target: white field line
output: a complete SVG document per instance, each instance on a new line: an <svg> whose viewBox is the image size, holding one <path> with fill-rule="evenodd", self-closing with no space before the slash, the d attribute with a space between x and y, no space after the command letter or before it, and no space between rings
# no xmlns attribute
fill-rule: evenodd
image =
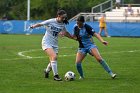
<svg viewBox="0 0 140 93"><path fill-rule="evenodd" d="M36 59L40 58L44 58L47 56L40 56L34 57L23 54L26 53L30 53L28 52L38 51L42 49L33 49L31 50L30 50L18 52L18 56L22 57L23 58L18 58L4 59L0 59L1 60L13 60L26 59L35 59L36 57ZM131 50L129 51L124 51L110 52L104 52L100 54L112 54L125 53L131 53L140 51L140 50ZM74 54L70 55L58 55L58 57L63 57L74 56L77 54ZM59 49L64 48L73 48L71 47L62 47Z"/></svg>
<svg viewBox="0 0 140 93"><path fill-rule="evenodd" d="M25 58L30 59L30 58L43 58L42 56L41 57L31 57L31 56L24 55L24 53L27 53L28 52L38 51L43 49L32 49L33 50L21 51L21 52L18 52L18 55ZM66 48L68 49L68 48L72 48L72 47L61 47L60 49L66 49ZM69 55L60 55L59 57L61 57L62 56L63 57L63 56L69 56ZM70 55L70 56L72 56Z"/></svg>
<svg viewBox="0 0 140 93"><path fill-rule="evenodd" d="M22 51L17 53L18 57L19 56L23 58L16 58L4 59L0 59L1 60L13 60L26 59L30 59L35 58L33 59L38 58L46 58L46 56L43 56L33 57L23 54L26 53L32 52L35 51L39 51L43 49L30 49L32 50ZM75 54L71 54L73 55L58 55L58 57L64 57L71 56L75 56ZM59 49L69 49L74 47L62 47Z"/></svg>
<svg viewBox="0 0 140 93"><path fill-rule="evenodd" d="M40 49L33 49L35 50L31 50L18 52L18 56L20 56L26 58L31 58L33 57L29 56L24 55L24 53L31 52L39 50L42 50Z"/></svg>

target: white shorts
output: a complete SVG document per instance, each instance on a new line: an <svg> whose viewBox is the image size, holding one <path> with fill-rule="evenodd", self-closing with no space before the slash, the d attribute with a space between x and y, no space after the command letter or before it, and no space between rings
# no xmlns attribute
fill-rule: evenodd
<svg viewBox="0 0 140 93"><path fill-rule="evenodd" d="M42 43L42 49L45 50L48 48L52 48L55 52L56 53L58 53L58 47L55 47L49 44Z"/></svg>
<svg viewBox="0 0 140 93"><path fill-rule="evenodd" d="M56 54L57 52L58 54L58 47L57 43L52 42L51 40L47 39L44 37L43 36L42 43L42 49L45 50L48 48L52 48Z"/></svg>

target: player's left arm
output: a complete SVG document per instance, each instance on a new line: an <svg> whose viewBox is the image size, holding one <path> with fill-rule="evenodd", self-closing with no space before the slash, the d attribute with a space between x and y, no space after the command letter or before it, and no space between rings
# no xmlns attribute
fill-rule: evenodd
<svg viewBox="0 0 140 93"><path fill-rule="evenodd" d="M59 34L59 35L63 37L64 36L70 38L70 39L74 39L74 36L69 33L65 27L64 28Z"/></svg>
<svg viewBox="0 0 140 93"><path fill-rule="evenodd" d="M63 36L67 37L71 39L74 39L74 36L69 33L70 32L63 30L65 31L62 31L58 34L63 37Z"/></svg>
<svg viewBox="0 0 140 93"><path fill-rule="evenodd" d="M99 34L95 33L94 32L94 36L101 42L105 45L108 45L108 42L103 39Z"/></svg>

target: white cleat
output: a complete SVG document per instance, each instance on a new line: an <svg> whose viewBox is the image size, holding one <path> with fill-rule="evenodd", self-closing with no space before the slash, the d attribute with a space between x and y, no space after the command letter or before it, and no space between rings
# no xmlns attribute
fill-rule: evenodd
<svg viewBox="0 0 140 93"><path fill-rule="evenodd" d="M80 76L79 79L79 80L83 80L85 78Z"/></svg>
<svg viewBox="0 0 140 93"><path fill-rule="evenodd" d="M117 75L118 74L113 74L112 77L112 79L115 79Z"/></svg>

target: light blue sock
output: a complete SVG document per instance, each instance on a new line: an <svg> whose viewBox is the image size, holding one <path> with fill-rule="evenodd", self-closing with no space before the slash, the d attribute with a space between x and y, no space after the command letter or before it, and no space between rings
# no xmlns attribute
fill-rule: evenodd
<svg viewBox="0 0 140 93"><path fill-rule="evenodd" d="M76 63L76 67L78 72L79 72L80 76L83 77L83 72L81 63Z"/></svg>
<svg viewBox="0 0 140 93"><path fill-rule="evenodd" d="M101 60L100 63L105 70L112 76L113 74L110 68L106 62L105 60Z"/></svg>

